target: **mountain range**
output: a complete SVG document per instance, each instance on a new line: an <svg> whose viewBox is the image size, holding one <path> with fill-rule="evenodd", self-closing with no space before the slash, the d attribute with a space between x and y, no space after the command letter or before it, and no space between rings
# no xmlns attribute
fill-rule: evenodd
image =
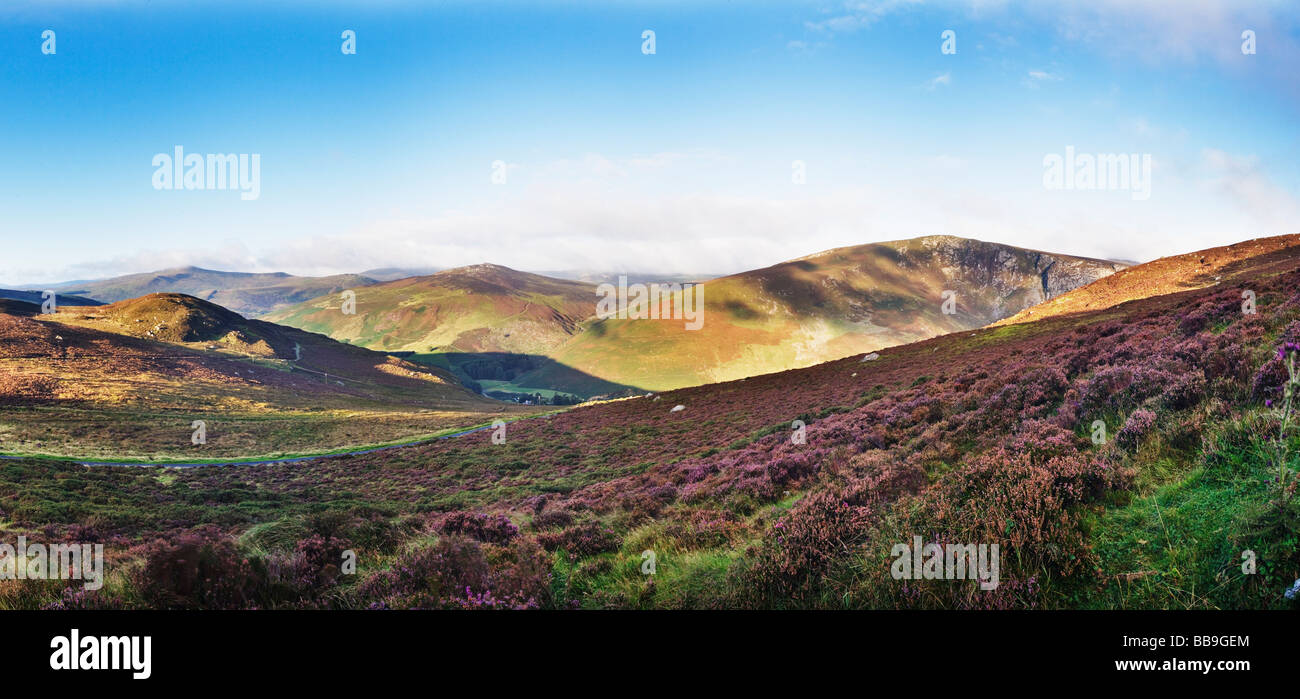
<svg viewBox="0 0 1300 699"><path fill-rule="evenodd" d="M267 319L379 350L413 352L418 359L438 363L474 380L498 381L511 391L558 390L588 396L619 390L662 390L795 368L987 324L1125 268L1123 263L1042 252L948 236L927 237L835 249L769 267L702 282L705 320L700 330L688 330L681 321L597 318L595 284L554 279L494 265L478 265L358 288L355 314L343 314L341 296L324 296L273 311ZM945 291L952 292L951 314L944 311Z"/></svg>
<svg viewBox="0 0 1300 699"><path fill-rule="evenodd" d="M57 313L41 314L39 292L16 292L0 304L1 393L14 409L0 432L9 449L48 453L77 452L135 435L130 456L186 453L177 435L183 421L207 414L226 427L225 440L204 454L259 453L256 444L274 444L276 453L379 442L482 422L538 402L565 404L584 398L639 394L780 372L988 324L1124 269L1124 264L943 236L839 248L761 269L704 281L704 323L692 331L680 320L643 321L596 317L597 285L482 264L382 282L358 274L321 277L224 272L189 267L61 286ZM345 289L355 293L355 308L345 309ZM244 317L269 308L261 320Z"/></svg>
<svg viewBox="0 0 1300 699"><path fill-rule="evenodd" d="M63 305L112 303L158 293L187 294L250 318L256 317L447 370L472 390L505 399L565 396L588 397L670 389L796 368L996 322L1128 267L1125 263L1044 252L949 236L926 237L839 248L746 272L704 280L691 275L665 275L658 283L697 283L703 292L705 322L697 331L671 320L644 321L596 317L598 283L615 283L621 275L631 284L657 281L650 274L602 275L595 272L555 272L551 277L486 263L428 273L433 267L388 268L322 277L221 271L189 267L53 285ZM39 300L40 292L9 292L8 299ZM355 305L346 309L344 291L355 293Z"/></svg>
<svg viewBox="0 0 1300 699"><path fill-rule="evenodd" d="M110 303L154 293L182 293L212 302L248 317L259 316L278 308L319 296L374 283L375 279L359 274L344 274L321 277L304 277L281 273L251 273L220 271L188 266L93 281L68 282L47 287L60 293L88 297L101 302Z"/></svg>

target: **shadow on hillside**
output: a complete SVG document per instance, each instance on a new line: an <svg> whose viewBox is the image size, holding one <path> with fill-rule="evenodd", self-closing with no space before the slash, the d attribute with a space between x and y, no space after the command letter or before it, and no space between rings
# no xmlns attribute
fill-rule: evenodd
<svg viewBox="0 0 1300 699"><path fill-rule="evenodd" d="M591 375L542 355L500 352L445 352L423 353L394 352L390 353L411 360L447 369L472 390L495 398L509 400L509 394L527 394L539 391L552 391L584 398L632 395L646 392L635 386L611 382Z"/></svg>

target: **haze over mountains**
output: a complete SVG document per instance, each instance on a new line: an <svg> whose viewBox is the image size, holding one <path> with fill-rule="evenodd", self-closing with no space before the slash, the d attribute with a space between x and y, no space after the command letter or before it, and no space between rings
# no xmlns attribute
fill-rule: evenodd
<svg viewBox="0 0 1300 699"><path fill-rule="evenodd" d="M154 293L182 293L206 300L248 317L259 316L277 308L326 294L374 283L375 279L356 274L344 274L322 277L303 277L280 273L250 273L219 271L190 266L122 276L103 280L71 282L45 287L64 294L79 295L110 303Z"/></svg>

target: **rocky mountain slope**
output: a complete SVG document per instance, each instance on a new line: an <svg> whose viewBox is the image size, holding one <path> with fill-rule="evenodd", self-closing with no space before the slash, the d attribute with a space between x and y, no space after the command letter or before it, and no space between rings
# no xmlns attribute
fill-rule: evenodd
<svg viewBox="0 0 1300 699"><path fill-rule="evenodd" d="M1252 269L1268 256L1288 257L1293 247L1300 246L1300 235L1286 235L1250 240L1226 246L1162 258L1130 268L1060 295L1041 305L1027 309L997 323L1008 324L1110 307L1128 301L1215 285L1236 276L1243 271Z"/></svg>

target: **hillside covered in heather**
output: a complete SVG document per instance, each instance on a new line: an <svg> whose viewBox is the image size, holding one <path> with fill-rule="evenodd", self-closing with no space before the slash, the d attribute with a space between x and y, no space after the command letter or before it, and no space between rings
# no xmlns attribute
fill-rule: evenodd
<svg viewBox="0 0 1300 699"><path fill-rule="evenodd" d="M52 582L0 583L0 607L651 608L1280 608L1297 604L1282 594L1300 574L1297 438L1288 380L1300 345L1300 255L1292 246L1224 264L1215 283L1028 322L960 332L800 369L602 403L420 446L302 463L189 469L93 468L28 459L0 463L0 504L10 533L35 532L107 543L111 579L93 594ZM1002 548L1000 586L986 592L972 580L898 580L891 576L891 548L919 536L927 543L996 543ZM336 564L344 550L357 553L358 571L345 575ZM1241 564L1246 551L1259 566L1248 575Z"/></svg>

